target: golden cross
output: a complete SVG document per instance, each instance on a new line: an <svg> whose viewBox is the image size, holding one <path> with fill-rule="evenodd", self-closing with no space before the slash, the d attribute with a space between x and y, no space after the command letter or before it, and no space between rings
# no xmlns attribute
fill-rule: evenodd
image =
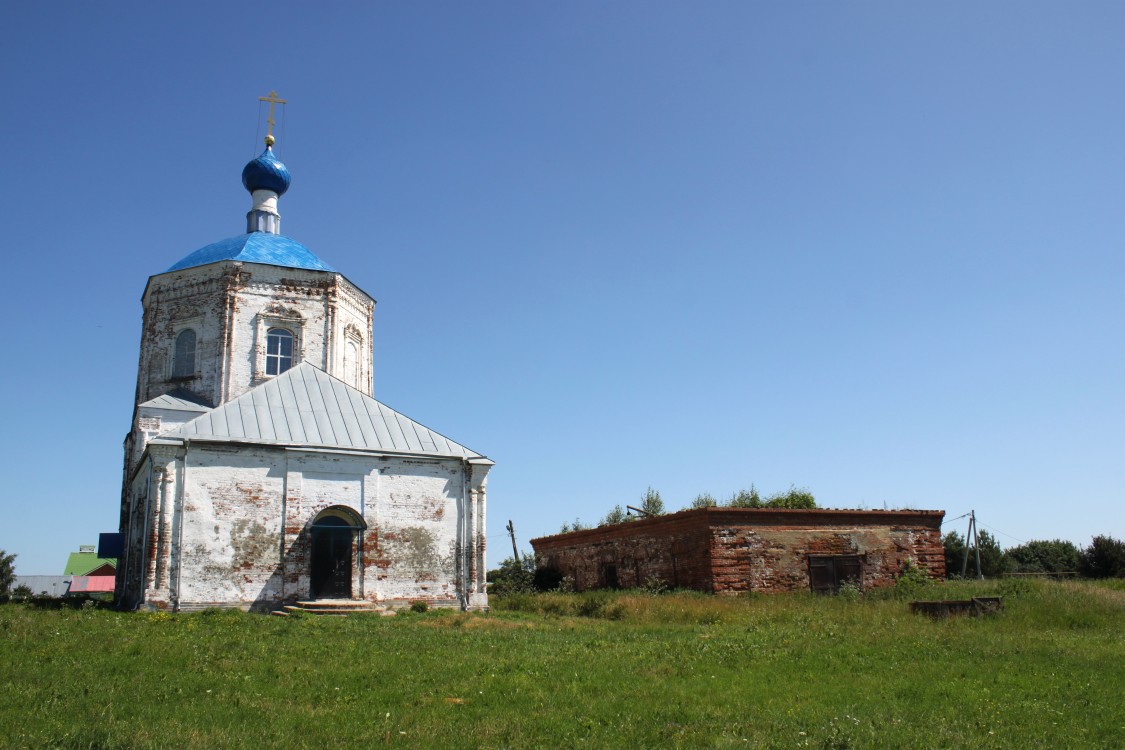
<svg viewBox="0 0 1125 750"><path fill-rule="evenodd" d="M274 116L274 104L286 104L287 100L278 98L276 91L270 91L268 95L264 97L259 97L259 102L270 102L270 107L267 122L269 127L266 139L273 142L272 129L275 124Z"/></svg>

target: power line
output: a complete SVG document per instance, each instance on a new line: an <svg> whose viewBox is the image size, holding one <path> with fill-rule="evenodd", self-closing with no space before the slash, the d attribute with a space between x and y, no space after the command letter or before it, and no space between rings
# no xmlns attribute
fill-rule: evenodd
<svg viewBox="0 0 1125 750"><path fill-rule="evenodd" d="M942 524L943 525L956 521L969 516L972 511L963 514L957 517L943 521Z"/></svg>
<svg viewBox="0 0 1125 750"><path fill-rule="evenodd" d="M979 524L993 531L1016 541L1022 544L1026 543L1025 541L1008 534L988 525L984 524Z"/></svg>

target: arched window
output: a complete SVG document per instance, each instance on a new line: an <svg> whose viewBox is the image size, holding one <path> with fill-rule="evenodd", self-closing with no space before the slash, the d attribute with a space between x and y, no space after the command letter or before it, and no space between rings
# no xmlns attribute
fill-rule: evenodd
<svg viewBox="0 0 1125 750"><path fill-rule="evenodd" d="M266 375L279 375L292 367L293 363L294 337L293 333L286 329L280 328L272 328L267 331Z"/></svg>
<svg viewBox="0 0 1125 750"><path fill-rule="evenodd" d="M191 377L195 374L196 332L191 329L184 329L176 336L175 340L172 377Z"/></svg>

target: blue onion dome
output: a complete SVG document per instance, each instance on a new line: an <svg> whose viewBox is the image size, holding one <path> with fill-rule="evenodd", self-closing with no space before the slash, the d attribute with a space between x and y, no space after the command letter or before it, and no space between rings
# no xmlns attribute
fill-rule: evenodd
<svg viewBox="0 0 1125 750"><path fill-rule="evenodd" d="M274 156L269 138L265 151L258 157L248 163L244 168L242 174L242 182L245 188L252 193L256 190L269 190L280 196L286 192L290 185L291 179L290 174L286 166Z"/></svg>

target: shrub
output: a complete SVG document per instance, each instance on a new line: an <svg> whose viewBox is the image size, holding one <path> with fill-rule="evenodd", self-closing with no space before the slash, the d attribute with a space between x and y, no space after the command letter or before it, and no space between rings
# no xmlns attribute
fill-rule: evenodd
<svg viewBox="0 0 1125 750"><path fill-rule="evenodd" d="M620 524L630 519L620 504L616 504L597 525L602 526Z"/></svg>
<svg viewBox="0 0 1125 750"><path fill-rule="evenodd" d="M518 558L509 557L503 560L497 569L490 570L487 574L487 580L489 584L489 593L502 596L520 593L531 593L536 589L534 578L536 571L535 557L531 555L525 555Z"/></svg>
<svg viewBox="0 0 1125 750"><path fill-rule="evenodd" d="M887 587L876 589L872 591L873 598L882 599L914 599L924 595L926 591L932 587L933 580L925 569L918 566L913 559L907 558L904 562L894 587Z"/></svg>
<svg viewBox="0 0 1125 750"><path fill-rule="evenodd" d="M862 598L863 592L862 588L858 580L854 579L848 579L841 584L838 591L838 596L845 601L856 602Z"/></svg>
<svg viewBox="0 0 1125 750"><path fill-rule="evenodd" d="M1050 573L1071 572L1079 570L1081 552L1072 542L1057 540L1034 540L1008 550L1004 554L1007 566L1012 572L1031 573Z"/></svg>
<svg viewBox="0 0 1125 750"><path fill-rule="evenodd" d="M812 493L806 488L797 488L792 485L788 491L771 495L763 500L754 486L752 484L749 490L740 490L732 495L726 506L734 508L771 508L794 509L814 509L818 507Z"/></svg>
<svg viewBox="0 0 1125 750"><path fill-rule="evenodd" d="M501 597L536 594L542 592L569 591L563 587L569 580L556 567L538 564L535 555L524 555L518 560L511 557L504 559L498 568L488 571L489 593Z"/></svg>
<svg viewBox="0 0 1125 750"><path fill-rule="evenodd" d="M788 492L771 495L764 502L764 507L773 508L798 509L816 509L817 505L813 494L806 488L796 488L791 486Z"/></svg>
<svg viewBox="0 0 1125 750"><path fill-rule="evenodd" d="M643 511L652 516L656 516L664 514L665 508L659 492L655 490L650 486L642 498L640 507Z"/></svg>
<svg viewBox="0 0 1125 750"><path fill-rule="evenodd" d="M1083 575L1094 578L1125 577L1125 542L1109 536L1100 535L1094 537L1091 544L1082 553L1080 564L1080 568Z"/></svg>
<svg viewBox="0 0 1125 750"><path fill-rule="evenodd" d="M693 500L690 507L694 509L710 507L715 507L719 504L713 496L708 493L701 493Z"/></svg>
<svg viewBox="0 0 1125 750"><path fill-rule="evenodd" d="M410 606L410 611L417 613L423 613L427 612L429 608L428 604L424 601L419 600L417 601L413 601Z"/></svg>
<svg viewBox="0 0 1125 750"><path fill-rule="evenodd" d="M738 508L759 508L763 507L762 500L753 484L749 490L740 490L733 494L727 503L727 507Z"/></svg>

